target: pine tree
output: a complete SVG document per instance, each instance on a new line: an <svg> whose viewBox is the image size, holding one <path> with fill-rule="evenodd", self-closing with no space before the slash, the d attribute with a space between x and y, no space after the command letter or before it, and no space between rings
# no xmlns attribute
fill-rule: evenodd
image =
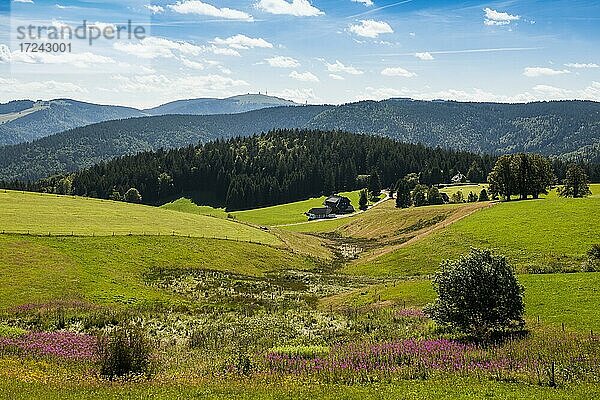
<svg viewBox="0 0 600 400"><path fill-rule="evenodd" d="M573 164L568 167L565 180L563 182L563 187L558 189L560 196L577 198L584 197L591 194L591 193L587 176L581 165Z"/></svg>
<svg viewBox="0 0 600 400"><path fill-rule="evenodd" d="M368 198L367 191L368 190L364 189L360 191L359 205L359 209L363 211L367 210L368 206Z"/></svg>
<svg viewBox="0 0 600 400"><path fill-rule="evenodd" d="M412 202L411 195L411 191L409 183L405 179L401 179L396 186L396 208L407 208L411 206Z"/></svg>

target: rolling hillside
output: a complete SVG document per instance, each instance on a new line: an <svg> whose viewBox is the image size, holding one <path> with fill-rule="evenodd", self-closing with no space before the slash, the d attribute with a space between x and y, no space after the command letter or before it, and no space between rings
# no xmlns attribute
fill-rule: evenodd
<svg viewBox="0 0 600 400"><path fill-rule="evenodd" d="M41 178L59 172L73 171L117 156L148 150L179 147L216 138L226 138L241 135L246 136L276 128L307 128L331 130L340 129L356 133L368 133L391 137L400 141L469 151L495 154L524 151L571 158L580 158L594 162L600 161L600 103L584 101L572 101L520 104L466 103L450 102L430 102L393 99L379 102L360 102L339 106L277 107L235 115L205 116L163 116L107 122L65 132L27 144L0 148L0 180Z"/></svg>
<svg viewBox="0 0 600 400"><path fill-rule="evenodd" d="M207 142L215 139L249 135L277 128L291 128L304 125L322 110L321 105L307 107L286 107L255 111L234 115L189 116L173 115L112 121L82 127L54 135L33 142L12 146L0 147L0 180L22 179L33 180L54 174L81 169L119 156L164 148L175 148Z"/></svg>
<svg viewBox="0 0 600 400"><path fill-rule="evenodd" d="M0 146L32 141L70 129L104 121L146 116L144 112L131 108L115 106L106 106L93 104L67 99L57 99L59 100L32 102L27 100L0 105Z"/></svg>
<svg viewBox="0 0 600 400"><path fill-rule="evenodd" d="M419 241L376 258L366 257L357 260L347 266L344 271L352 274L386 276L413 275L427 275L433 273L443 259L455 258L468 251L470 247L491 248L507 256L508 260L522 273L533 273L578 270L585 259L587 251L596 243L600 243L600 215L595 210L600 209L600 185L592 185L593 196L582 199L568 199L558 198L555 192L540 200L524 201L497 204L442 228Z"/></svg>
<svg viewBox="0 0 600 400"><path fill-rule="evenodd" d="M17 144L37 140L64 131L105 121L125 119L134 117L153 116L175 114L198 115L233 114L266 108L284 106L298 106L294 102L270 96L253 94L248 94L222 99L211 98L182 100L162 105L151 109L143 110L127 107L94 104L68 99L59 99L47 101L32 101L28 100L14 101L4 104L0 104L0 146Z"/></svg>
<svg viewBox="0 0 600 400"><path fill-rule="evenodd" d="M256 110L267 108L285 106L299 106L292 101L270 96L257 94L248 94L222 99L212 99L214 98L199 99L181 100L169 103L151 109L143 110L151 115L167 115L171 114L190 115L236 114Z"/></svg>
<svg viewBox="0 0 600 400"><path fill-rule="evenodd" d="M0 231L7 233L30 234L34 235L91 236L137 235L184 236L239 240L275 245L282 244L275 236L249 226L227 220L202 215L186 214L147 206L77 197L49 195L8 191L0 191Z"/></svg>

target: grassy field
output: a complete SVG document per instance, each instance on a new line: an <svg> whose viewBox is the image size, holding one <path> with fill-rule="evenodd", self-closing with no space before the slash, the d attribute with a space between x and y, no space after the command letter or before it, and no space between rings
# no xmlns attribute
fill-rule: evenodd
<svg viewBox="0 0 600 400"><path fill-rule="evenodd" d="M519 275L525 291L526 316L530 334L523 338L474 349L464 348L455 333L438 329L419 309L435 298L430 281L423 276L437 270L440 260L461 255L472 245L495 248L523 271L531 267L579 265L592 243L599 242L600 185L594 187L595 196L585 199L558 199L553 193L542 200L496 204L480 203L397 209L391 200L358 215L337 220L258 229L244 223L260 225L295 224L305 210L323 201L318 199L233 214L237 223L223 210L199 207L184 198L160 208L68 197L0 192L0 229L71 229L75 236L0 235L0 398L19 399L272 398L448 399L597 398L600 394L600 347L589 331L600 332L600 273ZM40 354L9 341L31 334L30 342L36 343L35 332L94 336L133 323L151 340L156 368L150 382L139 377L129 381L111 382L99 376L98 363L92 358L68 359L48 353ZM127 235L137 229L157 232L175 226L180 236ZM342 249L350 244L363 250L353 262ZM558 388L550 388L549 368L556 363ZM424 342L415 359L403 350ZM458 357L459 369L444 365L446 357ZM450 346L448 351L435 351L437 345ZM288 359L282 348L299 355ZM322 355L310 355L311 348L321 349ZM201 238L209 232L222 239Z"/></svg>
<svg viewBox="0 0 600 400"><path fill-rule="evenodd" d="M268 383L237 382L231 383L208 383L196 386L188 385L132 384L127 385L115 384L102 387L67 384L67 386L49 385L38 383L28 383L5 379L0 380L0 399L27 400L34 398L69 400L147 399L151 398L170 399L253 399L261 400L272 399L302 399L313 398L317 399L406 400L429 399L433 400L512 399L537 399L558 400L569 399L592 400L600 397L600 387L582 384L558 388L552 388L486 380L457 378L451 379L434 379L388 383L345 385L328 384L316 385L304 384L291 381Z"/></svg>
<svg viewBox="0 0 600 400"><path fill-rule="evenodd" d="M182 198L159 207L163 209L187 213L200 215L211 216L221 218L227 218L227 213L224 209L220 208L215 208L208 206L199 206L194 203L189 199L185 198Z"/></svg>
<svg viewBox="0 0 600 400"><path fill-rule="evenodd" d="M586 252L596 243L600 243L600 212L600 185L593 185L595 195L585 199L562 199L552 194L543 199L503 203L476 213L449 226L415 243L391 253L367 262L357 261L347 266L345 271L352 274L380 276L397 276L431 274L443 259L454 258L468 251L470 247L480 247L491 248L504 255L522 272L531 271L554 271L578 265L584 260Z"/></svg>
<svg viewBox="0 0 600 400"><path fill-rule="evenodd" d="M440 189L440 191L447 194L451 197L455 192L461 191L466 200L469 193L472 192L478 196L483 188L487 189L489 185L485 184L466 184L464 185L450 186Z"/></svg>
<svg viewBox="0 0 600 400"><path fill-rule="evenodd" d="M320 197L286 204L256 209L226 213L223 209L216 209L211 207L194 205L189 199L180 199L172 203L162 206L162 208L195 214L216 216L225 218L229 215L240 221L257 225L266 226L271 226L293 224L299 223L307 221L307 217L303 214L310 209L316 207L321 207L326 197ZM342 196L348 197L351 201L353 206L358 210L359 191L341 193Z"/></svg>
<svg viewBox="0 0 600 400"><path fill-rule="evenodd" d="M207 216L183 213L140 205L78 197L62 196L10 191L0 191L0 232L29 233L39 235L58 235L93 236L126 235L130 234L169 235L174 234L183 236L221 238L258 242L273 245L282 244L277 238L269 233L242 224Z"/></svg>
<svg viewBox="0 0 600 400"><path fill-rule="evenodd" d="M143 274L152 268L214 270L232 272L252 276L261 276L264 272L285 269L304 270L314 268L315 264L301 256L292 254L287 251L263 245L232 241L196 238L123 236L111 237L36 237L0 235L0 308L15 306L26 303L39 303L64 298L79 298L102 304L130 304L157 301L176 302L182 299L144 284Z"/></svg>
<svg viewBox="0 0 600 400"><path fill-rule="evenodd" d="M519 280L525 287L526 316L536 321L539 315L541 323L549 323L560 327L563 323L569 329L585 332L592 330L600 333L600 273L574 273L570 274L553 274L523 275L519 276ZM331 307L335 309L377 307L384 305L390 305L412 307L422 307L435 299L435 293L429 280L419 279L413 279L374 285L322 299L319 304L324 309Z"/></svg>

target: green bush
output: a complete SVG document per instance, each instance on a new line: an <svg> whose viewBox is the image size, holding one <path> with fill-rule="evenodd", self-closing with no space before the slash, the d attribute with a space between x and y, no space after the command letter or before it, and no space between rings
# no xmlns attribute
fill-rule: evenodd
<svg viewBox="0 0 600 400"><path fill-rule="evenodd" d="M489 197L489 196L485 188L483 189L482 189L479 195L479 196L478 200L481 202L486 202L490 200Z"/></svg>
<svg viewBox="0 0 600 400"><path fill-rule="evenodd" d="M512 268L506 261L505 257L493 255L489 250L472 249L469 254L463 256L457 260L447 260L443 261L433 280L434 289L438 296L434 304L428 305L425 311L433 320L442 325L449 326L462 332L482 338L495 331L501 331L523 325L524 304L523 299L524 288L518 281Z"/></svg>
<svg viewBox="0 0 600 400"><path fill-rule="evenodd" d="M590 260L599 261L600 261L600 244L594 244L591 249L587 253Z"/></svg>
<svg viewBox="0 0 600 400"><path fill-rule="evenodd" d="M275 347L270 350L273 353L294 357L298 357L308 359L319 357L324 357L329 354L329 347L312 345L313 346L281 346Z"/></svg>
<svg viewBox="0 0 600 400"><path fill-rule="evenodd" d="M120 327L109 334L99 339L99 344L100 372L102 376L112 379L134 375L144 375L148 378L151 374L151 363L152 345L140 329L133 327Z"/></svg>

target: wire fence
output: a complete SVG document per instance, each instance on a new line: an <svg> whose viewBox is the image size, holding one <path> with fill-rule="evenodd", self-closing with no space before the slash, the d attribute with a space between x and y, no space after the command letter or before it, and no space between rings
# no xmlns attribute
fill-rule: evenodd
<svg viewBox="0 0 600 400"><path fill-rule="evenodd" d="M0 234L5 235L10 235L36 237L96 237L100 238L111 237L168 237L189 238L214 240L233 241L242 243L261 244L266 244L266 243L256 240L233 237L227 235L221 236L214 236L179 232L175 231L168 232L128 231L102 232L97 233L95 232L88 233L75 231L67 232L44 232L32 230L0 230Z"/></svg>

